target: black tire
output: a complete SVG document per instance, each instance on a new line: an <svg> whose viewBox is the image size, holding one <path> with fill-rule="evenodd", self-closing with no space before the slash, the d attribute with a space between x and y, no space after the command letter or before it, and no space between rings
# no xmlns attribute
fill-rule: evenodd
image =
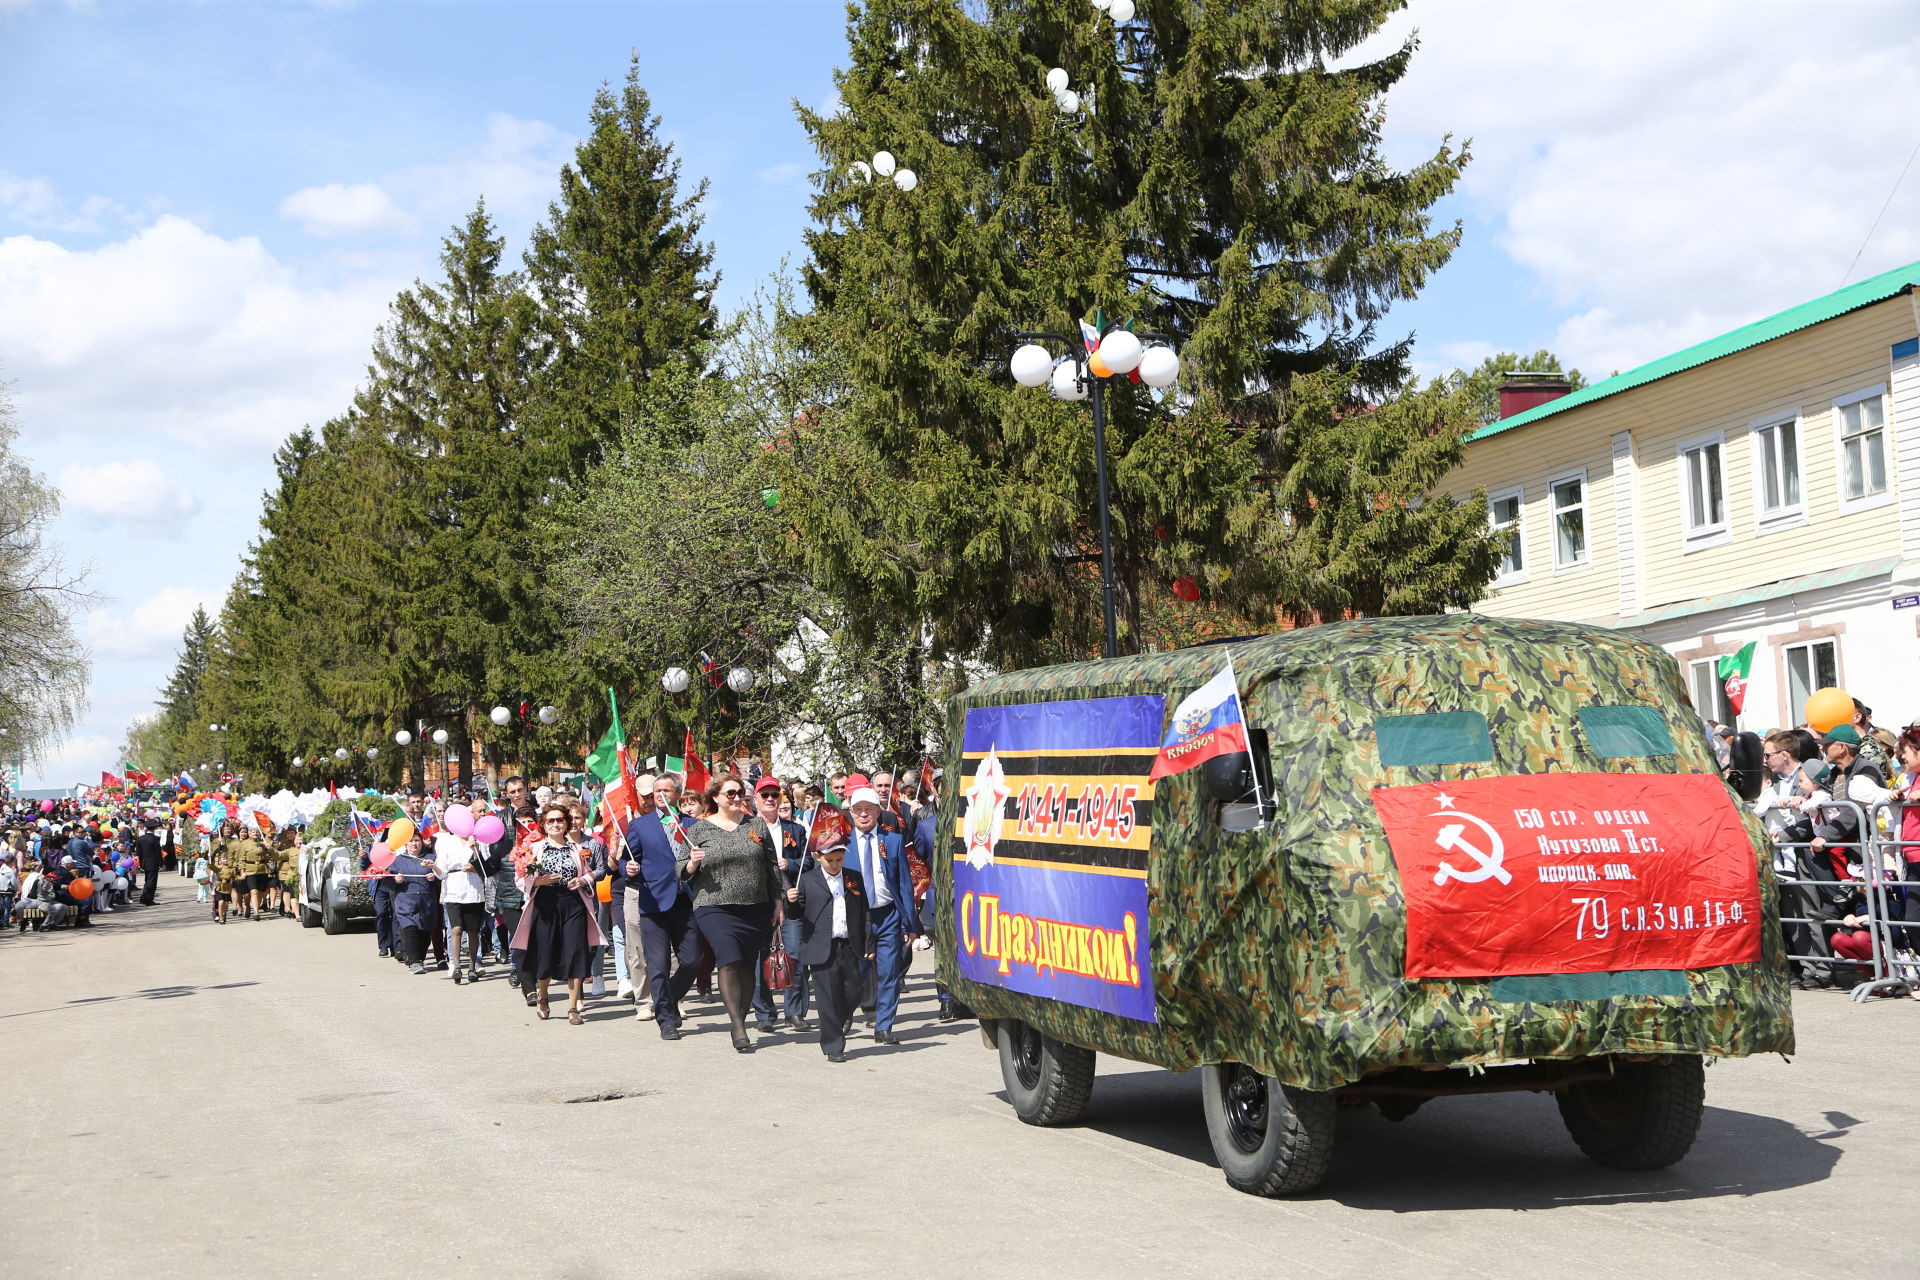
<svg viewBox="0 0 1920 1280"><path fill-rule="evenodd" d="M321 927L323 922L322 913L297 900L300 922L303 928L314 928Z"/></svg>
<svg viewBox="0 0 1920 1280"><path fill-rule="evenodd" d="M1063 1126L1077 1121L1084 1111L1092 1089L1096 1054L1091 1050L1061 1042L1016 1019L1000 1020L998 1030L999 1058L1007 1094L1020 1121L1037 1126Z"/></svg>
<svg viewBox="0 0 1920 1280"><path fill-rule="evenodd" d="M1623 1170L1653 1170L1669 1167L1684 1157L1695 1141L1704 1108L1704 1062L1700 1056L1686 1055L1663 1062L1617 1062L1611 1079L1575 1084L1555 1095L1563 1121L1580 1150L1599 1164Z"/></svg>
<svg viewBox="0 0 1920 1280"><path fill-rule="evenodd" d="M1336 1106L1333 1093L1299 1090L1237 1063L1204 1066L1203 1101L1209 1137L1228 1184L1248 1194L1273 1197L1308 1191L1322 1180L1330 1163L1335 1129Z"/></svg>
<svg viewBox="0 0 1920 1280"><path fill-rule="evenodd" d="M322 924L325 934L330 936L340 934L346 931L347 922L331 901L323 901L322 918Z"/></svg>

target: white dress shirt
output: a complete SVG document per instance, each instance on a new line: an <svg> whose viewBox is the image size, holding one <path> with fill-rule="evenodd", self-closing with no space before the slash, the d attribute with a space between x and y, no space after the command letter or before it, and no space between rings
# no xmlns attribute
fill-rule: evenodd
<svg viewBox="0 0 1920 1280"><path fill-rule="evenodd" d="M873 906L879 908L891 905L893 898L881 869L883 832L877 827L871 832L855 831L854 836L860 855L860 864L863 877L866 881Z"/></svg>
<svg viewBox="0 0 1920 1280"><path fill-rule="evenodd" d="M833 896L833 903L831 937L841 939L849 938L848 929L844 878L844 873L827 873L822 867L821 872Z"/></svg>

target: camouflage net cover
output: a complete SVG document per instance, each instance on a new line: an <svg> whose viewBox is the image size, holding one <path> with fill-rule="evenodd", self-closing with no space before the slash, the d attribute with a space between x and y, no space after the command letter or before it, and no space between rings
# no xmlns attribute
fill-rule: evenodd
<svg viewBox="0 0 1920 1280"><path fill-rule="evenodd" d="M1571 624L1460 615L1333 623L1229 644L1251 727L1268 732L1278 813L1265 829L1223 833L1200 792L1200 769L1161 779L1155 801L1147 885L1156 1025L966 980L955 963L952 865L965 776L961 755L965 714L974 707L1164 692L1168 708L1220 670L1223 645L989 677L951 702L944 768L948 779L934 873L940 978L984 1018L1018 1018L1068 1042L1181 1071L1204 1063L1239 1062L1300 1088L1328 1090L1389 1068L1658 1052L1737 1056L1794 1049L1788 974L1764 829L1741 802L1761 881L1763 962L1687 971L1688 994L1531 1003L1494 1002L1487 979L1408 980L1404 975L1406 912L1399 876L1370 794L1373 788L1510 774L1644 772L1646 759L1595 757L1576 728L1576 711L1597 702L1658 707L1679 750L1671 772L1717 774L1716 762L1674 660L1662 650L1620 633ZM1381 763L1372 722L1380 715L1477 710L1489 721L1495 757L1488 763L1389 768Z"/></svg>

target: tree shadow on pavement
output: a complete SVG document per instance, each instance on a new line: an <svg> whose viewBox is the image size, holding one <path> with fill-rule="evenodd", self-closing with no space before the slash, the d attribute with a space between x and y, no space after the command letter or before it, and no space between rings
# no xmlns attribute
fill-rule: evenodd
<svg viewBox="0 0 1920 1280"><path fill-rule="evenodd" d="M1306 1197L1330 1200L1353 1208L1405 1213L1478 1208L1539 1209L1748 1196L1810 1185L1830 1177L1844 1150L1841 1144L1862 1121L1835 1111L1825 1116L1831 1130L1811 1134L1780 1118L1709 1106L1690 1156L1666 1171L1630 1172L1603 1168L1582 1155L1566 1133L1550 1095L1504 1094L1435 1099L1406 1121L1386 1122L1372 1106L1341 1110L1331 1168L1320 1188ZM1218 1168L1206 1131L1201 1095L1201 1073L1132 1072L1098 1075L1083 1127Z"/></svg>
<svg viewBox="0 0 1920 1280"><path fill-rule="evenodd" d="M194 986L180 985L149 988L133 992L99 996L77 997L47 1008L0 1014L0 1020L46 1013L82 1010L92 1005L133 1000L158 1000L179 998L204 993L260 985L256 980Z"/></svg>

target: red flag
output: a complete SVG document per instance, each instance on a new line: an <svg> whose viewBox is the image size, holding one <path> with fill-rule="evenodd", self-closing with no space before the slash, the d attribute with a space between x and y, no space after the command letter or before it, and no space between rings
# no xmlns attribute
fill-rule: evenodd
<svg viewBox="0 0 1920 1280"><path fill-rule="evenodd" d="M923 760L919 775L922 803L932 803L936 798L935 761L928 755Z"/></svg>
<svg viewBox="0 0 1920 1280"><path fill-rule="evenodd" d="M686 772L685 781L686 789L704 792L710 780L710 773L694 749L692 733L690 727L686 732L683 751Z"/></svg>
<svg viewBox="0 0 1920 1280"><path fill-rule="evenodd" d="M623 741L617 747L618 775L608 786L601 800L603 839L610 851L617 851L622 847L626 828L634 813L638 789L627 745Z"/></svg>
<svg viewBox="0 0 1920 1280"><path fill-rule="evenodd" d="M124 780L108 772L102 771L100 784L103 789L122 789L125 785Z"/></svg>

